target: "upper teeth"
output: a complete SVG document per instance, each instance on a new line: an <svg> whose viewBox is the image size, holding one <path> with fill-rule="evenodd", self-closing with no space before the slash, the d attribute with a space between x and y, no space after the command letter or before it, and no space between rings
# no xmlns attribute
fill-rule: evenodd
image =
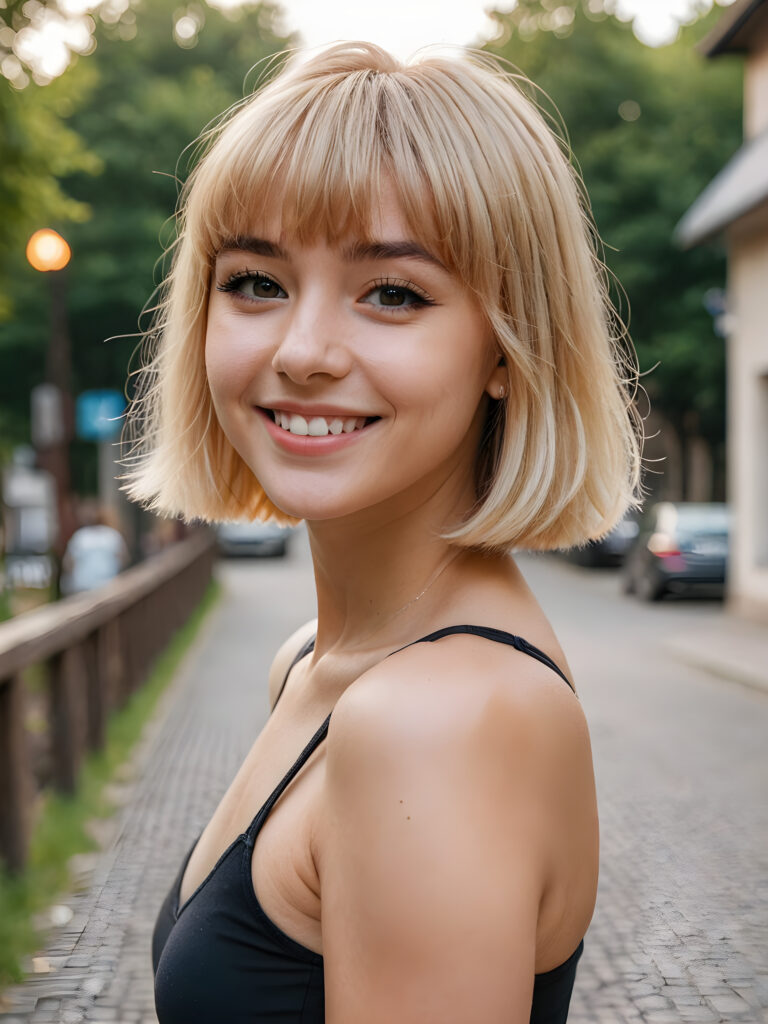
<svg viewBox="0 0 768 1024"><path fill-rule="evenodd" d="M296 435L323 436L330 434L350 433L356 429L362 429L366 422L366 417L354 417L344 418L338 417L330 418L315 416L308 419L300 415L273 409L275 423L284 429Z"/></svg>

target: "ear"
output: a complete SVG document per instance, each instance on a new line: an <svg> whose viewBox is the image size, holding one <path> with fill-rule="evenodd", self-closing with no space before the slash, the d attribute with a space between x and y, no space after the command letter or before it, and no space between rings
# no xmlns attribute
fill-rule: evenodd
<svg viewBox="0 0 768 1024"><path fill-rule="evenodd" d="M498 400L502 399L509 394L509 380L508 371L504 357L500 356L497 364L492 371L486 383L485 390L493 400Z"/></svg>

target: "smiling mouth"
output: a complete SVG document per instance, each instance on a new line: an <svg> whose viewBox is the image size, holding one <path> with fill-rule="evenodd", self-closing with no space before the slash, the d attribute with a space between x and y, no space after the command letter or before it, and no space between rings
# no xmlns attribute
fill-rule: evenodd
<svg viewBox="0 0 768 1024"><path fill-rule="evenodd" d="M305 417L299 414L285 411L263 408L260 410L270 417L277 426L289 433L299 436L308 436L319 437L352 433L363 429L370 424L379 420L379 416L365 417L317 416Z"/></svg>

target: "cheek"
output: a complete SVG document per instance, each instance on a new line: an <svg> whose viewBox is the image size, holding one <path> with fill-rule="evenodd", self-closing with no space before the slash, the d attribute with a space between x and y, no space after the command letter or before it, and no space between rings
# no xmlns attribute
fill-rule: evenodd
<svg viewBox="0 0 768 1024"><path fill-rule="evenodd" d="M237 361L231 358L231 353L223 346L219 342L213 343L209 335L206 340L205 355L206 369L210 391L216 403L237 393L240 374Z"/></svg>
<svg viewBox="0 0 768 1024"><path fill-rule="evenodd" d="M259 366L261 353L244 325L240 325L212 314L208 319L205 344L205 365L210 388L215 403L240 398Z"/></svg>
<svg viewBox="0 0 768 1024"><path fill-rule="evenodd" d="M383 359L374 367L379 391L391 400L393 406L405 412L417 411L431 420L455 423L458 430L470 422L482 397L487 379L493 367L493 351L485 329L474 316L455 314L451 317L442 318L440 323L431 324L422 334L408 338L408 347L401 358Z"/></svg>

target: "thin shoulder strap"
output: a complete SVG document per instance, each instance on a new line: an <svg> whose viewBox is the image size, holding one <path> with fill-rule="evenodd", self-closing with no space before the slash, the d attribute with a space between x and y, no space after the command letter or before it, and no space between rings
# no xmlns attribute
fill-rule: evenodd
<svg viewBox="0 0 768 1024"><path fill-rule="evenodd" d="M492 627L463 624L445 627L409 643L391 652L389 656L417 643L426 642L433 642L451 634L464 634L479 635L493 641L510 645L519 651L537 660L558 674L575 693L575 689L568 678L557 664L547 654L517 635ZM314 648L316 637L313 635L302 645L289 666L272 710L281 696L292 668Z"/></svg>
<svg viewBox="0 0 768 1024"><path fill-rule="evenodd" d="M555 662L545 653L521 637L496 628L464 624L445 627L405 645L397 650L402 650L413 644L423 642L433 642L447 635L456 634L466 634L479 635L491 640L507 644L512 646L519 651L534 658L557 673L575 693L575 689L568 678Z"/></svg>
<svg viewBox="0 0 768 1024"><path fill-rule="evenodd" d="M325 720L304 748L291 767L278 784L257 814L247 832L250 842L253 843L264 821L284 791L309 758L314 751L325 738L328 731L331 714L329 713Z"/></svg>
<svg viewBox="0 0 768 1024"><path fill-rule="evenodd" d="M272 709L273 711L282 694L290 674L294 666L314 648L316 637L313 635L301 646L288 668Z"/></svg>

